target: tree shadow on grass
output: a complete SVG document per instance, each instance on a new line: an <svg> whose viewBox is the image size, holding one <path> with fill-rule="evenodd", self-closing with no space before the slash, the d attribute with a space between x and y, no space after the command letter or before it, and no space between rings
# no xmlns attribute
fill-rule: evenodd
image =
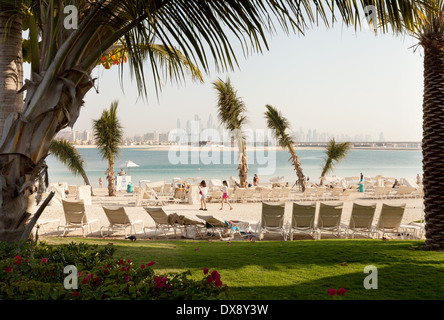
<svg viewBox="0 0 444 320"><path fill-rule="evenodd" d="M364 286L364 279L371 274L357 272L336 276L330 276L326 275L316 280L310 281L299 281L296 274L293 277L289 274L289 281L295 284L271 286L261 286L259 281L258 285L250 287L238 286L234 283L229 283L232 294L232 299L246 300L366 300L440 300L444 299L444 289L443 291L444 279L443 271L441 267L420 266L415 268L413 273L400 272L400 270L411 270L410 265L406 264L393 267L388 267L378 268L377 272L378 276L378 285L377 289L366 289ZM345 288L347 291L344 296L330 296L327 290L332 288L336 289Z"/></svg>

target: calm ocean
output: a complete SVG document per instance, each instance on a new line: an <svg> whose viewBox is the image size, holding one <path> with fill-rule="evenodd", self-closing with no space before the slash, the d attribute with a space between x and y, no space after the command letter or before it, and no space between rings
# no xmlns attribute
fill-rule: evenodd
<svg viewBox="0 0 444 320"><path fill-rule="evenodd" d="M115 172L119 171L119 165L130 159L141 167L130 168L131 182L136 186L140 180L165 181L170 182L175 176L186 180L192 177L210 179L228 179L232 176L238 178L237 163L237 153L227 151L211 154L206 152L189 154L179 159L180 154L167 151L157 151L138 148L123 148L120 155L115 164ZM342 177L358 176L362 172L364 176L371 177L381 174L388 177L403 178L415 178L418 173L422 175L422 154L420 150L351 150L346 159L336 165L334 172L330 174ZM253 175L258 172L262 182L268 182L268 179L278 176L282 176L291 184L296 181L296 175L289 160L289 153L285 151L265 152L248 152L249 160L249 170L248 181L252 182ZM107 162L102 159L95 148L77 148L85 160L87 175L93 187L98 187L99 176L105 181L104 173L107 167ZM324 156L324 150L297 150L304 174L312 180L318 183ZM47 160L50 183L64 181L70 184L83 185L83 179L72 175L60 162L49 156Z"/></svg>

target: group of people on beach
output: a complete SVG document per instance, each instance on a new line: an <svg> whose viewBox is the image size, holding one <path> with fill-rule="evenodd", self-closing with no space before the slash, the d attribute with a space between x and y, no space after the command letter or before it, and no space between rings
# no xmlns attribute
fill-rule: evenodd
<svg viewBox="0 0 444 320"><path fill-rule="evenodd" d="M208 188L204 179L199 184L199 193L201 196L201 207L199 210L207 211L206 204L206 200L208 196ZM224 180L223 183L222 193L221 206L220 210L223 210L224 202L226 202L229 206L231 211L233 208L229 202L228 199L229 198L228 191L228 184L226 180Z"/></svg>

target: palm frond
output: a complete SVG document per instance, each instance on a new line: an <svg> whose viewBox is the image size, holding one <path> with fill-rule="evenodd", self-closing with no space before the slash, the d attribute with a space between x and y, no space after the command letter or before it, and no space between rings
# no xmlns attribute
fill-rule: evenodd
<svg viewBox="0 0 444 320"><path fill-rule="evenodd" d="M97 120L93 120L93 127L94 135L96 142L97 148L103 159L108 159L115 156L120 154L120 146L123 141L123 129L117 116L117 111L118 101L113 101L111 105L109 110L105 109L102 113L101 117Z"/></svg>
<svg viewBox="0 0 444 320"><path fill-rule="evenodd" d="M55 139L52 140L49 148L49 152L58 160L64 164L74 175L85 175L84 164L84 160L83 158L76 148L72 145L70 141L63 139Z"/></svg>
<svg viewBox="0 0 444 320"><path fill-rule="evenodd" d="M218 95L217 104L217 116L221 124L222 124L228 129L232 131L237 130L242 131L242 126L246 124L247 120L245 115L246 111L246 106L242 99L238 97L237 92L231 84L230 77L224 82L219 78L217 81L213 82L213 87L216 91Z"/></svg>
<svg viewBox="0 0 444 320"><path fill-rule="evenodd" d="M274 107L270 105L266 105L267 111L264 113L268 128L272 130L280 146L286 148L290 150L292 149L295 142L289 133L286 131L290 129L290 124L287 118L284 117L281 112Z"/></svg>
<svg viewBox="0 0 444 320"><path fill-rule="evenodd" d="M325 153L325 161L324 165L322 169L321 177L323 177L334 169L334 165L346 158L352 146L350 142L337 143L333 137L329 142L326 148Z"/></svg>

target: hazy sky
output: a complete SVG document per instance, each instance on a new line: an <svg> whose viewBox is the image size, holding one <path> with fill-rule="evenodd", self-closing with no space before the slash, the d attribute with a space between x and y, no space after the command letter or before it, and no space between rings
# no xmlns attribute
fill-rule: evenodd
<svg viewBox="0 0 444 320"><path fill-rule="evenodd" d="M100 76L97 83L99 94L92 89L85 98L85 105L73 130L91 130L92 120L98 118L104 108L108 108L112 100L119 100L118 113L127 135L143 134L155 130L166 132L176 127L177 119L181 119L182 127L198 113L205 123L210 113L216 116L216 93L210 84L219 77L225 79L228 74L234 86L247 105L249 124L252 129L265 128L264 112L266 103L275 106L288 118L294 130L317 129L317 133L324 132L353 135L358 134L371 134L376 141L380 132L384 132L385 140L408 141L421 141L422 134L423 56L420 50L414 52L411 47L418 42L413 38L388 35L376 36L368 30L356 33L351 29L342 29L339 25L327 31L323 26L307 32L305 36L285 35L274 36L270 43L270 51L244 58L239 51L240 69L226 74L213 73L205 77L205 84L197 84L188 79L184 85L166 84L158 99L152 86L148 103L138 98L136 84L129 79L129 72L125 72L124 93L120 87L118 67L107 70L98 67L94 74ZM147 67L148 82L152 80Z"/></svg>

